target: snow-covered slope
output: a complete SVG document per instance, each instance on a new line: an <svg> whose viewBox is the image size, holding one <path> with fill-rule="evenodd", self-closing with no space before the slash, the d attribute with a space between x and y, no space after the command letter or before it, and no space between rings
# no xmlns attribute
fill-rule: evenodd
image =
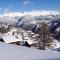
<svg viewBox="0 0 60 60"><path fill-rule="evenodd" d="M43 50L39 50L34 48L30 48L19 46L13 45L2 43L0 43L0 60L60 60L60 52L55 51Z"/></svg>
<svg viewBox="0 0 60 60"><path fill-rule="evenodd" d="M30 12L28 15L28 13L19 18L17 23L16 26L26 28L26 27L29 28L27 27L33 28L34 26L43 22L46 22L47 23L54 20L60 19L60 12L52 11L33 11L35 12Z"/></svg>
<svg viewBox="0 0 60 60"><path fill-rule="evenodd" d="M52 17L52 14L49 18L49 15L45 16L47 15L43 16L34 16L26 15L28 16L24 16L19 19L18 20L17 24L16 25L17 27L21 27L26 29L29 30L33 30L33 29L37 30L37 25L43 23L41 22L45 22L49 24L48 25L50 28L52 34L54 34L54 37L58 39L60 39L60 27L59 29L60 25L60 17L59 19L60 15L53 15Z"/></svg>
<svg viewBox="0 0 60 60"><path fill-rule="evenodd" d="M54 20L49 23L50 24L49 28L50 27L51 32L56 39L60 39L60 19L56 19L58 20Z"/></svg>
<svg viewBox="0 0 60 60"><path fill-rule="evenodd" d="M48 23L50 20L49 18L47 21L46 17L42 16L44 17L38 16L33 16L27 15L25 16L24 16L18 19L18 22L16 24L17 27L21 27L26 29L30 29L30 30L36 26L36 25L41 23L44 22Z"/></svg>

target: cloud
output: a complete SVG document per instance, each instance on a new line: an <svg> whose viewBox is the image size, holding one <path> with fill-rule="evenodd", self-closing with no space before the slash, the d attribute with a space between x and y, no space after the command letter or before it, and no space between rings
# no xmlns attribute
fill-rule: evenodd
<svg viewBox="0 0 60 60"><path fill-rule="evenodd" d="M25 6L28 6L33 4L34 3L30 0L24 0L22 4Z"/></svg>
<svg viewBox="0 0 60 60"><path fill-rule="evenodd" d="M40 16L53 15L60 14L60 11L51 11L39 10L40 11L36 10L34 10L30 12L6 12L1 15L0 16L1 17L5 17L3 16L10 17L16 17L19 16L17 17L21 16L19 17L24 16L33 16L31 17L36 16Z"/></svg>
<svg viewBox="0 0 60 60"><path fill-rule="evenodd" d="M11 17L21 16L25 15L23 13L19 12L9 12L2 14L4 16Z"/></svg>

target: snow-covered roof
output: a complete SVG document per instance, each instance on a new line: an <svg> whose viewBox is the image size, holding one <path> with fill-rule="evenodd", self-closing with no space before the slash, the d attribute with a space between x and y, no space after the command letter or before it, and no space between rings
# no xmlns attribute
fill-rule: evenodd
<svg viewBox="0 0 60 60"><path fill-rule="evenodd" d="M15 37L15 36L10 35L6 35L2 37L5 42L5 43L9 43L19 41L23 40L22 39L21 37L21 40Z"/></svg>
<svg viewBox="0 0 60 60"><path fill-rule="evenodd" d="M33 41L31 40L24 40L25 43L25 41L29 44L33 44Z"/></svg>

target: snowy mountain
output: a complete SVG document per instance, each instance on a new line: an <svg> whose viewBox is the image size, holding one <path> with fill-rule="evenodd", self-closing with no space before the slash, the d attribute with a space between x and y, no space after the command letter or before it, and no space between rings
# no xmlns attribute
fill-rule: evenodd
<svg viewBox="0 0 60 60"><path fill-rule="evenodd" d="M3 38L5 41L8 41L8 37L10 37L12 42L13 41L14 42L14 40L12 38L13 38L20 41L20 39L19 36L22 36L22 38L21 39L28 42L28 43L30 44L30 43L32 44L31 42L31 40L33 40L33 38L36 40L37 40L37 37L35 36L35 37L31 38L31 36L34 34L35 35L35 32L37 32L38 31L38 27L40 27L39 24L41 25L42 22L44 22L47 23L50 29L52 35L55 38L59 40L60 39L60 13L54 11L38 11L38 12L34 11L33 12L25 12L25 13L20 13L18 14L18 13L5 13L5 14L3 14L0 16L0 24L4 23L3 24L5 23L11 27L10 25L14 25L14 27L12 27L13 29L12 30L14 30L14 27L15 27L16 29L22 28L22 30L21 29L18 31L19 34L19 31L20 31L21 34L18 36L18 34L16 33L16 36L15 35L12 37L12 35L13 33L11 33L11 31L10 32L9 31L7 36L5 35L5 37L3 37ZM17 36L18 39L16 39L16 36ZM28 35L29 32L30 36ZM32 42L35 43L35 41ZM9 34L11 34L10 36ZM9 25L9 24L11 24ZM22 34L22 33L24 33ZM23 37L25 37L23 38ZM6 39L7 38L7 40ZM21 31L20 30L21 30ZM17 31L16 31L17 32ZM31 31L31 32L30 31ZM30 34L31 33L31 34ZM9 35L9 36L8 35ZM10 39L9 39L10 40ZM25 39L25 40L24 40ZM54 39L53 39L54 40ZM58 41L57 41L58 42ZM30 43L29 43L30 42ZM59 46L60 46L60 45Z"/></svg>
<svg viewBox="0 0 60 60"><path fill-rule="evenodd" d="M41 24L42 22L45 22L48 23L49 28L50 27L51 32L54 35L55 38L60 39L60 14L56 12L54 12L53 11L51 12L51 11L44 11L44 12L40 12L39 14L41 15L38 15L38 11L37 14L33 15L35 13L33 12L33 14L31 15L32 12L31 13L21 17L18 19L18 21L16 25L17 27L21 27L28 30L37 31L38 27L39 24ZM43 14L44 13L44 14ZM44 15L45 14L45 15Z"/></svg>
<svg viewBox="0 0 60 60"><path fill-rule="evenodd" d="M31 11L33 12L28 12L24 13L24 15L19 18L18 19L16 26L19 27L25 28L28 29L28 28L31 29L35 27L36 25L41 23L44 22L48 23L49 22L55 20L60 19L60 12L52 11Z"/></svg>
<svg viewBox="0 0 60 60"><path fill-rule="evenodd" d="M25 17L22 19L23 20L25 19L25 22L26 22L26 20L32 20L33 19L34 21L32 21L33 23L32 24L35 24L37 19L39 23L39 20L52 20L52 19L60 18L60 11L57 12L57 11L44 11L44 10L41 10L41 11L31 11L31 12L6 12L6 13L0 14L0 22L10 23L10 24L16 23L19 18ZM32 22L30 21L29 25ZM26 23L25 24L26 24Z"/></svg>
<svg viewBox="0 0 60 60"><path fill-rule="evenodd" d="M50 24L50 28L51 32L56 39L60 40L60 19L56 19L58 20L54 20L49 23Z"/></svg>

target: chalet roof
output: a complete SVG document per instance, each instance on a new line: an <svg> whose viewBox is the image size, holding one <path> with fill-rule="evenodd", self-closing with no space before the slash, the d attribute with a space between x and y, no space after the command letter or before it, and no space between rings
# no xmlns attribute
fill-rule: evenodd
<svg viewBox="0 0 60 60"><path fill-rule="evenodd" d="M2 37L6 44L7 43L8 43L20 41L23 39L21 38L19 39L14 36L10 35L6 35Z"/></svg>

